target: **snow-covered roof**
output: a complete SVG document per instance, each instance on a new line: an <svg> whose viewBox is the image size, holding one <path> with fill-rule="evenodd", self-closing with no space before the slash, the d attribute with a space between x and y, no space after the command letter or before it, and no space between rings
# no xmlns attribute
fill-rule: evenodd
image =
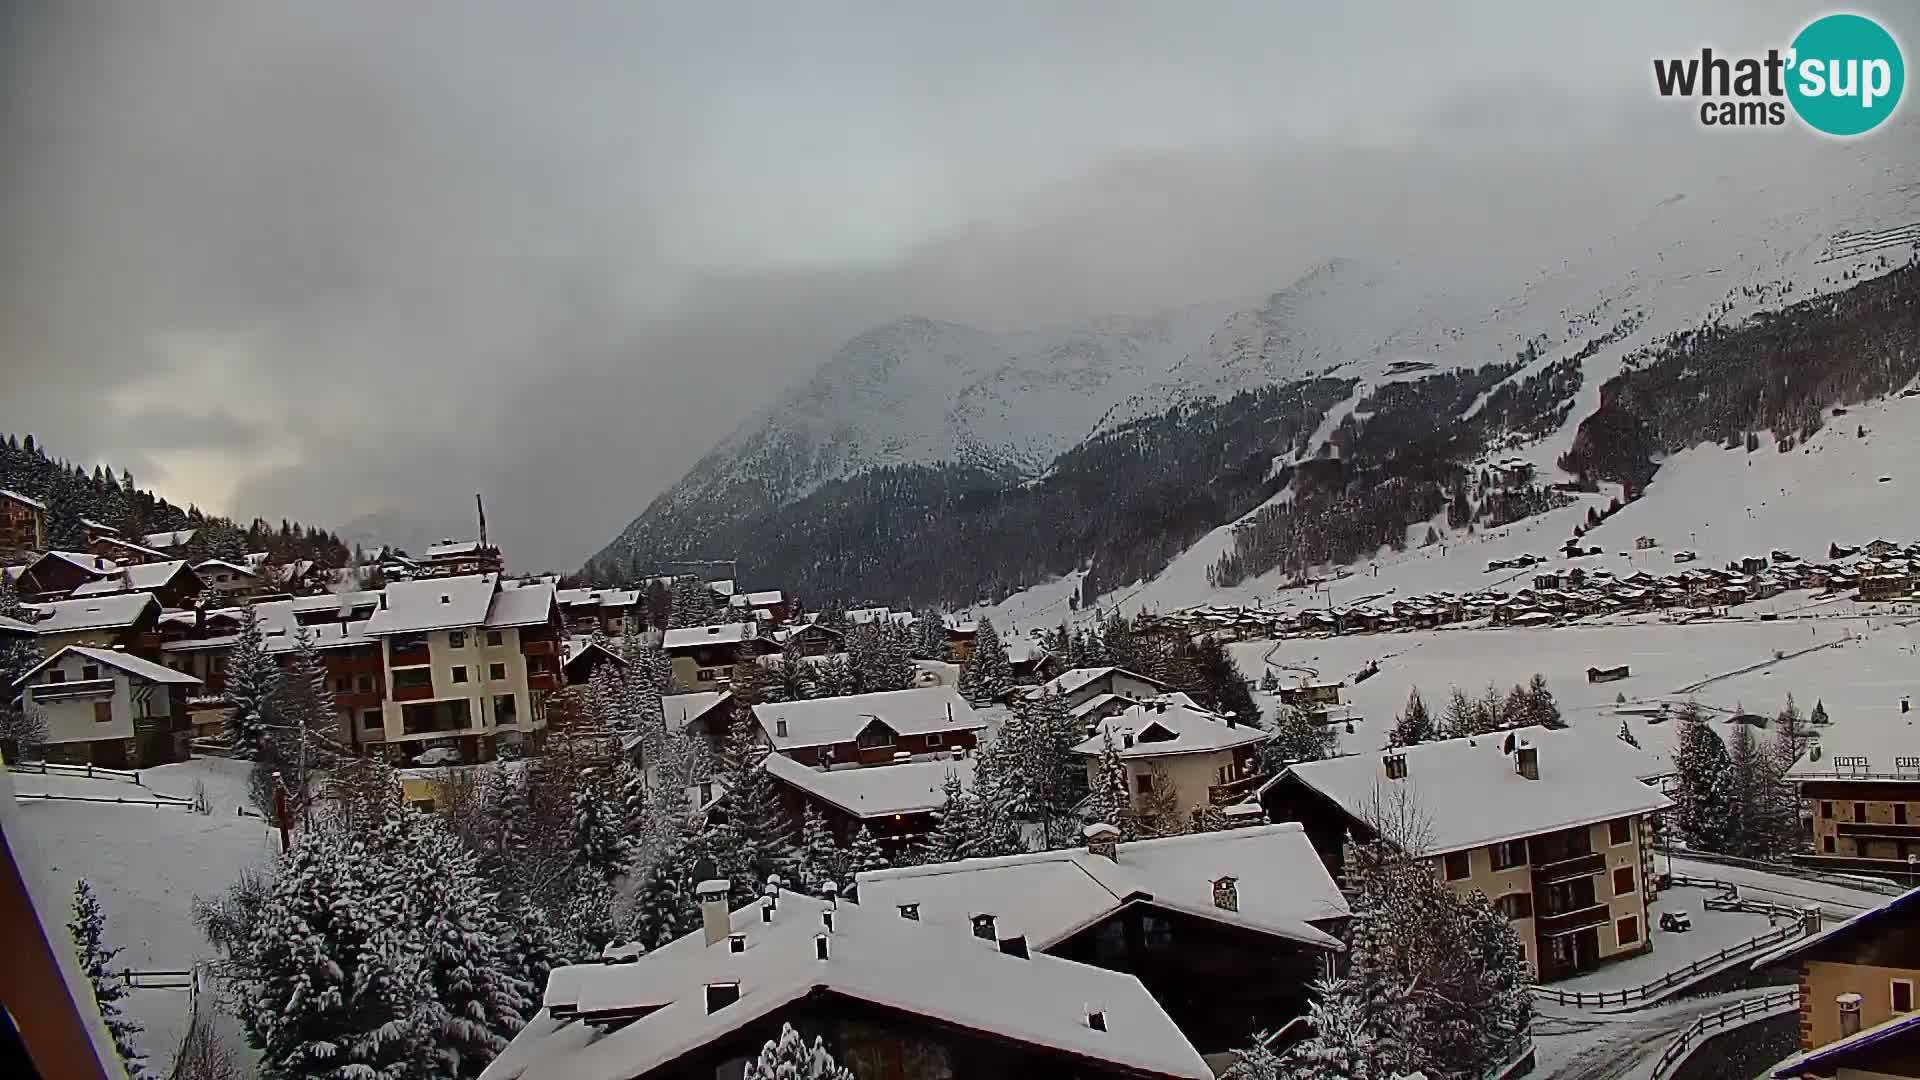
<svg viewBox="0 0 1920 1080"><path fill-rule="evenodd" d="M193 565L196 571L210 568L217 568L230 570L236 573L252 577L259 577L257 569L246 565L219 558L208 558Z"/></svg>
<svg viewBox="0 0 1920 1080"><path fill-rule="evenodd" d="M669 629L664 632L661 648L668 651L705 645L742 643L758 636L758 625L755 621Z"/></svg>
<svg viewBox="0 0 1920 1080"><path fill-rule="evenodd" d="M44 512L47 508L43 503L11 489L0 489L0 498L18 503Z"/></svg>
<svg viewBox="0 0 1920 1080"><path fill-rule="evenodd" d="M95 538L95 543L110 545L114 548L132 553L144 558L163 559L167 557L166 553L114 536L101 536Z"/></svg>
<svg viewBox="0 0 1920 1080"><path fill-rule="evenodd" d="M445 539L440 542L427 547L424 554L426 559L442 559L477 554L482 550L478 541L454 541L450 539Z"/></svg>
<svg viewBox="0 0 1920 1080"><path fill-rule="evenodd" d="M951 687L938 686L756 705L752 711L776 751L798 748L853 742L861 731L877 720L901 736L921 735L957 729L980 730L987 724Z"/></svg>
<svg viewBox="0 0 1920 1080"><path fill-rule="evenodd" d="M733 579L724 579L707 583L708 588L717 594L724 597L731 597L736 590L735 583Z"/></svg>
<svg viewBox="0 0 1920 1080"><path fill-rule="evenodd" d="M551 585L538 584L494 591L483 625L489 630L542 624L548 622L555 609L555 589Z"/></svg>
<svg viewBox="0 0 1920 1080"><path fill-rule="evenodd" d="M482 574L393 582L384 591L384 606L374 612L366 631L373 636L479 626L486 621L492 603L496 580L492 574Z"/></svg>
<svg viewBox="0 0 1920 1080"><path fill-rule="evenodd" d="M1645 767L1644 754L1618 739L1581 738L1543 727L1529 727L1490 735L1417 744L1392 751L1405 757L1407 777L1389 780L1381 752L1291 765L1285 775L1328 798L1356 821L1370 822L1380 801L1404 792L1427 826L1426 854L1434 855L1662 810L1672 803L1637 777ZM1537 749L1538 781L1523 777L1503 747L1508 737Z"/></svg>
<svg viewBox="0 0 1920 1080"><path fill-rule="evenodd" d="M157 610L161 605L151 593L140 592L27 605L40 613L33 627L39 635L99 629L121 628L133 625L151 608Z"/></svg>
<svg viewBox="0 0 1920 1080"><path fill-rule="evenodd" d="M1862 715L1848 719L1848 723L1820 729L1820 738L1788 771L1788 777L1797 780L1884 780L1890 777L1905 777L1920 783L1920 728L1898 718Z"/></svg>
<svg viewBox="0 0 1920 1080"><path fill-rule="evenodd" d="M1166 684L1127 669L1113 666L1072 668L1041 686L1040 692L1054 694L1071 694L1097 680L1116 673L1153 685L1164 688Z"/></svg>
<svg viewBox="0 0 1920 1080"><path fill-rule="evenodd" d="M380 590L350 590L341 592L294 598L283 602L289 605L289 610L300 612L310 612L319 610L338 609L344 605L348 608L378 606Z"/></svg>
<svg viewBox="0 0 1920 1080"><path fill-rule="evenodd" d="M976 764L971 758L912 761L891 764L823 769L806 766L778 753L766 755L763 767L774 777L856 817L869 818L933 810L944 806L944 784L948 776L958 776L963 789L971 789Z"/></svg>
<svg viewBox="0 0 1920 1080"><path fill-rule="evenodd" d="M889 608L882 606L848 610L845 614L845 623L850 626L879 622L887 619L894 614ZM899 613L907 615L911 619L911 613Z"/></svg>
<svg viewBox="0 0 1920 1080"><path fill-rule="evenodd" d="M144 591L163 587L188 568L184 559L161 562L123 566L117 574L92 580L75 588L70 595L75 598L123 592Z"/></svg>
<svg viewBox="0 0 1920 1080"><path fill-rule="evenodd" d="M183 529L146 534L143 538L143 543L148 547L165 549L178 547L190 543L197 535L198 529Z"/></svg>
<svg viewBox="0 0 1920 1080"><path fill-rule="evenodd" d="M0 632L19 634L30 634L34 632L34 624L5 616L0 616Z"/></svg>
<svg viewBox="0 0 1920 1080"><path fill-rule="evenodd" d="M1913 889L1846 920L1827 927L1819 933L1793 940L1766 952L1751 963L1751 969L1757 971L1802 956L1836 940L1856 937L1864 931L1872 931L1891 918L1910 921L1920 910L1920 889Z"/></svg>
<svg viewBox="0 0 1920 1080"><path fill-rule="evenodd" d="M1010 956L993 943L901 918L894 909L876 910L788 893L781 896L768 924L757 901L730 914L730 933L744 936L744 949L735 953L726 937L711 946L699 930L627 963L576 965L552 971L541 1011L482 1074L483 1080L633 1080L810 995L825 995L882 1006L926 1018L930 1024L1105 1063L1143 1077L1211 1080L1211 1069L1135 976L1037 954ZM738 999L710 1012L705 1001L708 985L737 985ZM612 1031L595 1028L576 1016L640 1016ZM825 911L834 913L827 960L816 959ZM1085 1015L1089 1003L1104 1009L1106 1030L1096 1030ZM556 1007L570 1018L555 1020Z"/></svg>
<svg viewBox="0 0 1920 1080"><path fill-rule="evenodd" d="M595 640L591 635L570 635L563 644L562 666L570 665L589 652L596 652L624 667L628 663L618 650Z"/></svg>
<svg viewBox="0 0 1920 1080"><path fill-rule="evenodd" d="M1776 1066L1770 1075L1779 1080L1809 1076L1836 1075L1849 1064L1872 1066L1875 1061L1890 1062L1896 1060L1889 1051L1911 1040L1920 1040L1920 1013L1895 1013L1887 1020L1816 1048L1799 1053ZM1888 1075L1869 1069L1858 1071L1848 1070L1852 1075L1865 1076ZM1864 1052L1874 1056L1861 1061L1852 1060L1852 1055Z"/></svg>
<svg viewBox="0 0 1920 1080"><path fill-rule="evenodd" d="M728 690L719 690L663 695L661 699L664 720L670 730L677 731L685 728L687 724L700 718L725 701L730 702L732 693Z"/></svg>
<svg viewBox="0 0 1920 1080"><path fill-rule="evenodd" d="M91 575L99 577L117 573L121 567L117 561L83 551L48 550L32 566L43 560L52 560L66 563Z"/></svg>
<svg viewBox="0 0 1920 1080"><path fill-rule="evenodd" d="M1116 714L1099 720L1094 734L1074 747L1076 754L1095 755L1103 753L1106 732L1111 732L1118 754L1126 759L1149 758L1198 752L1223 751L1266 741L1272 734L1251 726L1229 722L1228 718L1197 707L1183 694L1174 693L1136 703Z"/></svg>
<svg viewBox="0 0 1920 1080"><path fill-rule="evenodd" d="M146 681L165 684L200 685L200 680L194 676L118 651L78 646L67 646L32 668L14 681L12 686L23 687L35 674L70 654L76 654L91 662L109 665Z"/></svg>
<svg viewBox="0 0 1920 1080"><path fill-rule="evenodd" d="M1044 950L1102 920L1130 902L1147 903L1329 949L1340 949L1340 942L1317 924L1349 916L1350 908L1299 823L1286 823L1120 843L1113 861L1080 847L1000 857L872 871L857 875L861 906L896 912L901 904L918 904L921 920L966 934L974 915L988 913L1025 929L1032 947ZM1238 911L1229 911L1214 904L1212 885L1223 876L1235 877Z"/></svg>
<svg viewBox="0 0 1920 1080"><path fill-rule="evenodd" d="M784 603L784 596L780 589L745 593L737 593L729 598L731 607L770 607Z"/></svg>

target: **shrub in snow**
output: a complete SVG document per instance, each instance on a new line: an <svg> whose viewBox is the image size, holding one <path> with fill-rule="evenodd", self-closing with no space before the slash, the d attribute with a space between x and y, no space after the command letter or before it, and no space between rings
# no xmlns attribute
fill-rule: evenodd
<svg viewBox="0 0 1920 1080"><path fill-rule="evenodd" d="M757 1058L748 1062L744 1074L745 1080L855 1080L853 1073L837 1063L827 1050L823 1040L817 1035L810 1047L790 1024L784 1024L778 1037L765 1044Z"/></svg>

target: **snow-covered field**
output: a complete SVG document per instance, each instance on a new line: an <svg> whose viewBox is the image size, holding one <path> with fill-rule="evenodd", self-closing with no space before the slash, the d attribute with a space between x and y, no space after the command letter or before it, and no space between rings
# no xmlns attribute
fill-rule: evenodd
<svg viewBox="0 0 1920 1080"><path fill-rule="evenodd" d="M184 969L213 955L193 922L190 907L193 897L218 895L248 866L269 864L278 846L273 833L260 819L238 816L236 808L246 805L247 763L203 758L140 771L143 786L124 780L19 772L13 774L15 793L142 799L156 792L190 799L203 784L211 812L204 815L179 808L56 800L21 800L18 819L23 832L15 852L63 894L39 899L50 911L66 912L75 879L85 878L95 890L105 915L107 944L123 949L116 963L133 970ZM186 1030L188 996L185 990L135 990L126 1001L127 1012L147 1028L140 1041L152 1065L165 1072Z"/></svg>

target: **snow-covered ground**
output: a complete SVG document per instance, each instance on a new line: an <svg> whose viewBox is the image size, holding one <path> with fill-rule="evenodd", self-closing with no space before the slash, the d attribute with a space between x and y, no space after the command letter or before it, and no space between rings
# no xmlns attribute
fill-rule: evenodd
<svg viewBox="0 0 1920 1080"><path fill-rule="evenodd" d="M1694 888L1674 888L1661 893L1649 913L1654 924L1650 929L1654 951L1605 965L1584 975L1555 982L1552 988L1569 991L1610 991L1639 986L1730 947L1734 947L1774 928L1765 915L1707 910L1703 900L1718 893ZM1691 916L1693 928L1685 932L1664 932L1657 927L1660 914L1684 910Z"/></svg>
<svg viewBox="0 0 1920 1080"><path fill-rule="evenodd" d="M140 771L142 786L125 780L14 772L15 792L146 800L155 792L190 799L203 784L211 812L204 815L179 808L54 800L21 800L18 819L23 828L15 853L66 892L54 900L55 910L65 911L75 879L85 878L95 890L105 915L107 944L123 949L116 963L135 970L185 969L213 953L193 923L190 906L195 896L217 896L248 866L269 864L278 846L273 833L261 820L236 814L246 803L247 763L202 758ZM127 1012L147 1028L140 1042L155 1070L165 1073L186 1030L188 994L183 990L138 990L127 998Z"/></svg>

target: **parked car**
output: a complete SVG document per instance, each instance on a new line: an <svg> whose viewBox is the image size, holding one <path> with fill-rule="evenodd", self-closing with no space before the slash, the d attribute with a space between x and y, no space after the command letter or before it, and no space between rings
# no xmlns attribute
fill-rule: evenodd
<svg viewBox="0 0 1920 1080"><path fill-rule="evenodd" d="M1687 932L1693 927L1689 913L1684 910L1669 910L1661 914L1658 927L1664 932Z"/></svg>

